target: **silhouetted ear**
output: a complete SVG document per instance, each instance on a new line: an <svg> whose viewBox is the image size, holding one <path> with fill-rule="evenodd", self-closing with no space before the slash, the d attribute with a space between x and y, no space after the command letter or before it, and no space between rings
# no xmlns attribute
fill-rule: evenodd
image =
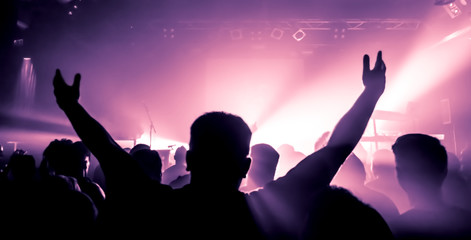
<svg viewBox="0 0 471 240"><path fill-rule="evenodd" d="M246 157L248 158L245 158L241 166L241 176L242 178L246 178L246 176L250 168L251 162L252 161L250 157Z"/></svg>
<svg viewBox="0 0 471 240"><path fill-rule="evenodd" d="M187 171L191 171L193 166L194 154L194 152L190 150L189 149L186 153L186 165L187 165L186 169Z"/></svg>

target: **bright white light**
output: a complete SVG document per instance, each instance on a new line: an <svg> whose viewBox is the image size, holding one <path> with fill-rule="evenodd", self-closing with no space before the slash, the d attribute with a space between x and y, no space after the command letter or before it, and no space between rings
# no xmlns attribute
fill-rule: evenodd
<svg viewBox="0 0 471 240"><path fill-rule="evenodd" d="M454 3L450 3L450 4L443 6L451 18L455 18L461 15L461 10L458 6L458 5Z"/></svg>
<svg viewBox="0 0 471 240"><path fill-rule="evenodd" d="M174 146L184 146L188 149L189 147L187 143L185 143L173 140L160 137L156 136L153 135L151 141L150 141L149 137L149 133L144 133L142 136L137 139L136 140L136 144L142 144L151 145L151 149L156 150L170 149Z"/></svg>
<svg viewBox="0 0 471 240"><path fill-rule="evenodd" d="M471 45L464 41L460 41L459 37L471 31L471 26L463 29L446 36L441 40L434 44L430 45L419 44L419 46L404 63L402 68L394 78L387 83L391 84L387 88L379 104L378 108L394 111L402 111L408 103L414 101L444 81L448 80L455 73L467 65L471 54Z"/></svg>
<svg viewBox="0 0 471 240"><path fill-rule="evenodd" d="M295 32L292 36L295 40L299 42L300 41L306 36L306 33L301 29L299 29L299 30Z"/></svg>
<svg viewBox="0 0 471 240"><path fill-rule="evenodd" d="M208 111L216 110L220 110L236 114L240 116L250 125L256 122L259 126L263 124L266 116L271 114L285 99L291 88L298 88L295 83L304 80L304 63L302 59L255 59L235 58L233 59L213 59L207 60L206 69L205 98L205 106Z"/></svg>

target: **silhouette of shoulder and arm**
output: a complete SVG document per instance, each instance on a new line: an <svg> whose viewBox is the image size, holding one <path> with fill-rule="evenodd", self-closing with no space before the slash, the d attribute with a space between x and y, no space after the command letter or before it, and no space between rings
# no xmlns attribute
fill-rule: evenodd
<svg viewBox="0 0 471 240"><path fill-rule="evenodd" d="M129 182L134 181L142 182L149 179L133 158L120 146L115 141L102 125L91 116L89 114L78 101L80 94L79 90L81 77L80 73L75 75L73 84L70 86L66 84L61 74L60 70L56 70L56 74L53 82L54 88L54 92L58 106L62 109L68 118L77 134L90 151L98 160L106 179L107 188L110 194L117 190L121 192L126 185L132 189L134 186Z"/></svg>
<svg viewBox="0 0 471 240"><path fill-rule="evenodd" d="M374 68L370 71L369 56L365 55L363 59L363 77L364 90L349 110L336 125L326 146L313 153L300 162L283 177L265 185L264 189L250 193L250 202L258 220L263 227L266 233L272 237L277 238L284 234L293 234L300 225L300 221L310 204L309 197L313 194L329 185L339 168L355 147L363 134L377 102L385 89L385 65L382 59L382 54L379 50Z"/></svg>
<svg viewBox="0 0 471 240"><path fill-rule="evenodd" d="M78 101L80 94L80 74L76 74L72 86L66 84L61 74L60 70L57 70L53 81L54 89L54 93L58 105L64 112L68 118L77 134L85 145L98 160L104 175L106 183L106 201L104 209L98 219L100 224L103 224L103 232L107 234L107 230L111 230L117 234L120 232L130 234L138 234L139 230L146 229L150 223L146 219L151 219L155 220L154 211L148 207L156 206L155 208L159 207L158 192L170 190L170 187L161 184L151 180L150 176L146 174L135 159L131 155L118 145L102 125L92 117L89 114Z"/></svg>
<svg viewBox="0 0 471 240"><path fill-rule="evenodd" d="M388 225L380 214L375 209L358 198L346 188L333 186L330 186L313 196L313 207L309 211L300 234L300 239L306 240L311 239L364 239L362 240L371 239L394 239L393 235Z"/></svg>
<svg viewBox="0 0 471 240"><path fill-rule="evenodd" d="M386 68L382 59L382 53L378 52L375 67L370 71L369 56L365 55L363 59L363 81L365 88L351 108L338 122L327 145L318 151L308 156L282 178L270 183L263 189L247 195L242 194L238 189L250 166L249 149L251 131L243 120L239 117L221 112L213 112L205 114L196 119L191 128L190 147L186 157L188 169L191 173L190 185L170 192L172 203L181 208L177 211L186 215L173 214L174 220L180 217L186 217L185 231L174 232L178 237L198 237L215 238L228 235L233 237L258 236L259 226L268 237L272 237L294 225L297 230L301 224L302 216L292 221L292 216L297 216L306 209L307 200L312 194L328 185L340 166L355 147L362 135L378 100L384 90ZM80 75L76 75L72 86L67 85L57 69L54 81L54 91L58 105L64 111L78 135L99 161L105 175L107 187L107 197L119 195L126 199L126 194L142 194L143 187L150 180L134 160L116 143L105 129L96 120L92 118L78 102L79 95ZM151 201L165 196L167 188L158 188L157 192L149 198L140 198L142 206L152 206ZM271 222L282 223L282 228L273 230Z"/></svg>

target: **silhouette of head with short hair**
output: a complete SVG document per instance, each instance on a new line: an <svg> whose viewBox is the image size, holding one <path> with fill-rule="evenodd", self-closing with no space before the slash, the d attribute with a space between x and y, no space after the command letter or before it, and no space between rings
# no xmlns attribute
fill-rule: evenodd
<svg viewBox="0 0 471 240"><path fill-rule="evenodd" d="M75 177L83 177L88 170L89 164L89 160L88 158L90 154L88 150L82 142L74 142L69 139L63 139L59 140L55 139L46 148L43 153L43 157L46 161L48 169L55 175L63 175Z"/></svg>
<svg viewBox="0 0 471 240"><path fill-rule="evenodd" d="M332 184L341 186L347 188L353 186L363 185L366 179L366 173L364 165L362 161L354 154L350 154L340 168L331 183Z"/></svg>
<svg viewBox="0 0 471 240"><path fill-rule="evenodd" d="M177 148L174 155L175 165L183 165L185 162L187 149L183 146L181 146Z"/></svg>
<svg viewBox="0 0 471 240"><path fill-rule="evenodd" d="M248 173L249 177L258 187L262 187L267 183L273 180L276 170L278 162L280 156L278 152L270 145L261 143L263 144L257 144L251 147L251 152L250 156L252 157L252 164L250 168Z"/></svg>
<svg viewBox="0 0 471 240"><path fill-rule="evenodd" d="M137 144L129 150L129 154L131 154L131 155L135 152L143 149L147 149L150 150L150 146L146 144L138 143L140 144Z"/></svg>
<svg viewBox="0 0 471 240"><path fill-rule="evenodd" d="M131 156L136 160L143 171L152 179L156 181L161 182L162 170L162 161L158 152L157 151L145 148L144 148L134 151L131 150Z"/></svg>
<svg viewBox="0 0 471 240"><path fill-rule="evenodd" d="M183 186L189 183L190 177L185 163L187 150L184 146L181 146L177 148L173 157L175 160L175 164L166 169L165 170L162 175L162 183L170 185L171 187L178 188ZM182 177L186 175L189 175L185 177ZM184 181L182 180L185 179Z"/></svg>
<svg viewBox="0 0 471 240"><path fill-rule="evenodd" d="M395 156L398 182L407 193L412 204L420 204L420 199L425 200L432 196L439 196L442 184L447 174L447 153L445 147L441 145L440 141L436 138L425 134L406 134L398 138L392 147Z"/></svg>
<svg viewBox="0 0 471 240"><path fill-rule="evenodd" d="M22 150L16 150L11 156L6 168L8 175L9 179L18 182L29 182L35 179L36 173L36 168L34 156L26 154L26 152Z"/></svg>
<svg viewBox="0 0 471 240"><path fill-rule="evenodd" d="M191 173L191 184L204 187L216 186L221 190L236 190L239 188L241 181L246 175L250 166L251 159L247 157L249 153L251 136L252 134L248 126L241 117L231 114L223 112L210 112L204 114L196 119L191 126L191 133L189 146L190 148L187 153L187 168Z"/></svg>

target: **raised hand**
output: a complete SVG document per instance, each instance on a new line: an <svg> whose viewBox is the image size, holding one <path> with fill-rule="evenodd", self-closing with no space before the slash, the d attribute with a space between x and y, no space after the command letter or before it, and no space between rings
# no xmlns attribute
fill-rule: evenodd
<svg viewBox="0 0 471 240"><path fill-rule="evenodd" d="M73 84L70 86L65 82L63 78L59 69L57 69L55 75L54 80L53 78L54 93L57 102L60 108L62 108L62 109L69 104L78 102L78 100L80 96L80 84L81 76L80 74L76 74L74 78Z"/></svg>
<svg viewBox="0 0 471 240"><path fill-rule="evenodd" d="M385 76L386 68L385 64L382 59L382 51L378 51L376 62L374 67L371 71L370 68L370 59L369 57L366 53L363 58L363 73L362 77L365 88L370 88L374 89L378 91L378 93L383 93L385 86Z"/></svg>

